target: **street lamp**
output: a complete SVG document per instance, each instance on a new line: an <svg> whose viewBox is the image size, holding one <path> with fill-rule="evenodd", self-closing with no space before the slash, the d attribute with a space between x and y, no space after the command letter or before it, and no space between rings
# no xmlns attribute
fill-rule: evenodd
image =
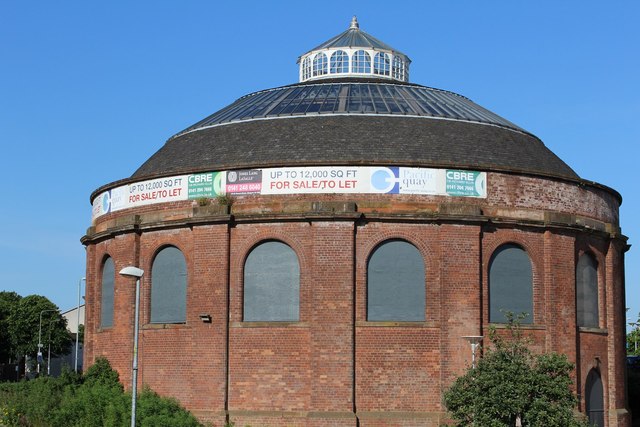
<svg viewBox="0 0 640 427"><path fill-rule="evenodd" d="M37 372L39 375L40 371L40 365L42 358L42 349L43 345L41 341L42 321L42 314L46 312L56 312L59 310L51 309L41 310L39 317L39 329L38 342L37 363Z"/></svg>
<svg viewBox="0 0 640 427"><path fill-rule="evenodd" d="M136 277L135 300L134 329L133 348L132 377L132 402L131 423L131 427L135 427L136 423L136 411L137 389L138 354L138 340L139 318L140 283L140 279L145 272L141 269L133 266L129 266L122 269L119 274L123 276L132 277Z"/></svg>
<svg viewBox="0 0 640 427"><path fill-rule="evenodd" d="M51 329L54 319L51 319L49 323L48 332L48 349L47 368L47 376L50 376L50 370L51 350Z"/></svg>
<svg viewBox="0 0 640 427"><path fill-rule="evenodd" d="M77 374L78 370L78 361L79 341L79 337L80 315L81 293L81 287L82 281L87 281L84 277L79 280L78 285L78 299L77 312L76 335L75 351L74 362L74 370Z"/></svg>
<svg viewBox="0 0 640 427"><path fill-rule="evenodd" d="M483 340L483 336L463 336L462 338L466 340L470 343L472 351L472 368L474 368L475 370L476 364L476 352L477 348Z"/></svg>

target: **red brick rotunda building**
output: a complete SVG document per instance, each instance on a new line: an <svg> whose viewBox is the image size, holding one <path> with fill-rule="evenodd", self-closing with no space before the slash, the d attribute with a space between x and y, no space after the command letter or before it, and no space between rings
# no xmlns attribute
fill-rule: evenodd
<svg viewBox="0 0 640 427"><path fill-rule="evenodd" d="M505 324L504 310L529 313L524 326L536 350L565 353L576 366L574 381L582 410L601 426L626 426L629 422L625 401L624 290L624 253L628 247L619 227L620 194L607 187L581 178L534 135L458 94L408 82L410 58L361 30L354 17L349 29L299 57L300 83L251 93L172 137L130 177L98 188L92 195L92 225L82 240L87 249L87 311L85 353L87 367L99 357L108 357L126 385L131 383L135 280L117 273L127 265L142 268L138 383L175 398L202 419L220 425L228 418L238 425L335 426L439 425L445 418L441 393L470 365L472 353L466 336L487 336L489 326Z"/></svg>

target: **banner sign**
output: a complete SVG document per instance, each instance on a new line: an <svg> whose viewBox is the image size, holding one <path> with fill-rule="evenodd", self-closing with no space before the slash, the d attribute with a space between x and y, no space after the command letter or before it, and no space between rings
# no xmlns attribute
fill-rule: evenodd
<svg viewBox="0 0 640 427"><path fill-rule="evenodd" d="M394 167L373 167L323 166L321 167L295 167L218 171L162 178L129 184L109 190L100 194L94 199L92 213L93 219L110 212L151 204L203 198L213 198L222 194L241 195L257 194L263 195L316 194L346 193L351 194L410 194L486 198L486 172L446 169Z"/></svg>

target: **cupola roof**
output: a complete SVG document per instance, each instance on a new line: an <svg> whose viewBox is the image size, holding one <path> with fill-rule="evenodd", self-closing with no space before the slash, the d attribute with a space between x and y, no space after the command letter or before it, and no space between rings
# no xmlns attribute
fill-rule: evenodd
<svg viewBox="0 0 640 427"><path fill-rule="evenodd" d="M409 66L411 61L406 55L360 29L356 16L354 16L348 29L300 56L297 61L300 66L300 82L325 79L364 78L376 78L404 82L409 82Z"/></svg>
<svg viewBox="0 0 640 427"><path fill-rule="evenodd" d="M378 50L386 50L401 54L401 52L360 29L356 15L352 19L350 26L347 30L328 40L306 53L318 50L336 48L366 48Z"/></svg>

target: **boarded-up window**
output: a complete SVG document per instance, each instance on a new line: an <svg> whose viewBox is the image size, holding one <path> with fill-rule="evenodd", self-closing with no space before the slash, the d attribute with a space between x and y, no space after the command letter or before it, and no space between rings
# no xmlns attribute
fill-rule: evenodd
<svg viewBox="0 0 640 427"><path fill-rule="evenodd" d="M278 241L267 241L256 246L247 257L244 267L244 321L299 321L300 270L299 263L296 253L287 245Z"/></svg>
<svg viewBox="0 0 640 427"><path fill-rule="evenodd" d="M590 327L598 327L599 325L597 264L594 258L589 254L584 254L579 257L576 269L576 289L577 311L577 321L579 326Z"/></svg>
<svg viewBox="0 0 640 427"><path fill-rule="evenodd" d="M367 271L367 320L372 321L425 321L425 270L423 257L416 247L406 241L392 240L382 244L375 249L369 260Z"/></svg>
<svg viewBox="0 0 640 427"><path fill-rule="evenodd" d="M522 313L529 314L520 323L533 323L533 286L532 265L528 255L519 245L507 244L499 247L494 253L491 260L489 270L489 312L490 322L503 323L507 321L505 314L510 312L517 316Z"/></svg>
<svg viewBox="0 0 640 427"><path fill-rule="evenodd" d="M151 323L182 323L186 322L186 308L187 274L186 262L184 256L180 250L175 247L166 247L157 254L154 260L152 268L151 311Z"/></svg>
<svg viewBox="0 0 640 427"><path fill-rule="evenodd" d="M109 257L104 260L102 271L101 296L101 309L100 326L104 328L113 326L114 310L114 288L115 270L114 263L111 257Z"/></svg>
<svg viewBox="0 0 640 427"><path fill-rule="evenodd" d="M590 426L599 427L605 427L604 418L603 387L601 378L598 372L593 368L588 375L585 387L585 398L587 414Z"/></svg>

